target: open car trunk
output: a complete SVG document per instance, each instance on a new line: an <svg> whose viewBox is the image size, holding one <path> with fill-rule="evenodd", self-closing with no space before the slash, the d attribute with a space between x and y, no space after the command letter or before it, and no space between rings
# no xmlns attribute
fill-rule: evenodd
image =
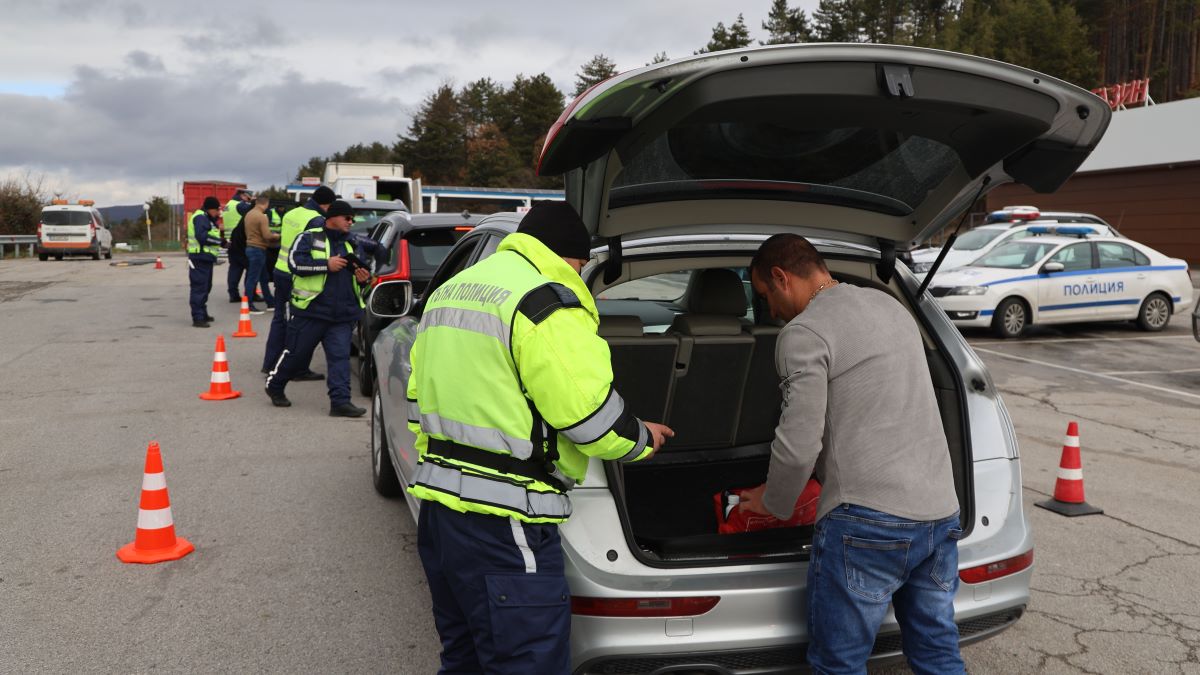
<svg viewBox="0 0 1200 675"><path fill-rule="evenodd" d="M761 562L765 559L806 559L813 529L811 525L733 534L720 534L713 495L724 490L757 486L766 480L772 441L781 401L773 360L777 328L769 326L744 326L744 335L725 336L718 343L681 348L671 340L686 342L690 338L668 334L635 335L635 331L606 331L606 320L633 317L603 317L600 330L611 347L615 386L639 419L663 420L676 431L676 437L652 459L630 464L605 463L626 536L635 554L646 564L694 566ZM930 348L927 358L950 450L954 478L964 522L971 522L970 460L963 412L964 398L956 372L942 352ZM834 275L852 283L872 283Z"/></svg>

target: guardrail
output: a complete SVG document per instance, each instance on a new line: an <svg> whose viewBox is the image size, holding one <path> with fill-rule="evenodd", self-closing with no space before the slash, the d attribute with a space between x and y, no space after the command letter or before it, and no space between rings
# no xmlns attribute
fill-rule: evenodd
<svg viewBox="0 0 1200 675"><path fill-rule="evenodd" d="M37 235L0 235L0 258L4 258L5 247L10 246L13 248L13 257L19 257L20 253L20 247L24 245L28 245L28 252L30 257L34 257L34 247L37 241Z"/></svg>

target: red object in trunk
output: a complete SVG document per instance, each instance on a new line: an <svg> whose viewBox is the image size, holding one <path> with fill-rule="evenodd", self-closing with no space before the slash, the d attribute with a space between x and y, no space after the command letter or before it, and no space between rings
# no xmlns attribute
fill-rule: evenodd
<svg viewBox="0 0 1200 675"><path fill-rule="evenodd" d="M810 479L797 501L791 517L784 521L773 516L754 513L740 507L743 491L753 488L740 488L722 491L713 495L718 525L718 534L731 534L756 531L768 529L809 525L815 521L821 486L815 479ZM732 505L729 499L730 495L738 498Z"/></svg>

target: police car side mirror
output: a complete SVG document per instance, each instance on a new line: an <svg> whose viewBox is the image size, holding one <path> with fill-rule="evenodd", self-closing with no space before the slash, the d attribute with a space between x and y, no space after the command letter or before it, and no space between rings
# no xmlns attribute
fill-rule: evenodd
<svg viewBox="0 0 1200 675"><path fill-rule="evenodd" d="M1049 274L1061 272L1065 270L1064 264L1060 262L1047 262L1041 269L1042 273Z"/></svg>
<svg viewBox="0 0 1200 675"><path fill-rule="evenodd" d="M367 301L367 307L372 315L382 318L396 318L406 315L411 311L414 300L413 288L411 282L402 280L382 282L372 289Z"/></svg>

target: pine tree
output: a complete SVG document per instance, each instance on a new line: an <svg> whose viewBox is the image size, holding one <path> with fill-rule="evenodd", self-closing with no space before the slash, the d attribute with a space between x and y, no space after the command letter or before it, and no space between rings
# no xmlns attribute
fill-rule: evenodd
<svg viewBox="0 0 1200 675"><path fill-rule="evenodd" d="M505 94L505 89L490 78L482 78L465 86L458 94L460 112L466 133L468 139L473 138L479 133L479 129L484 125L497 123L498 115L498 109Z"/></svg>
<svg viewBox="0 0 1200 675"><path fill-rule="evenodd" d="M759 43L766 45L800 43L812 41L812 31L807 15L802 8L789 8L786 0L773 0L768 19L761 24L763 29L768 31L769 36L767 41Z"/></svg>
<svg viewBox="0 0 1200 675"><path fill-rule="evenodd" d="M497 120L499 128L519 158L528 180L527 185L552 183L561 184L559 180L539 181L535 175L536 163L541 151L545 135L564 109L564 96L545 72L532 77L517 75L504 97L500 107L501 115Z"/></svg>
<svg viewBox="0 0 1200 675"><path fill-rule="evenodd" d="M427 184L458 184L464 177L466 166L465 128L462 121L457 98L453 89L449 84L444 84L425 99L410 125L407 136L401 135L395 149L397 157L410 168L412 175L422 177Z"/></svg>
<svg viewBox="0 0 1200 675"><path fill-rule="evenodd" d="M739 13L736 21L728 29L721 21L713 28L710 40L705 47L695 52L695 54L700 54L739 48L749 46L752 42L743 15Z"/></svg>
<svg viewBox="0 0 1200 675"><path fill-rule="evenodd" d="M814 12L813 18L814 24L814 31L819 42L863 42L863 11L859 0L820 0L819 6Z"/></svg>
<svg viewBox="0 0 1200 675"><path fill-rule="evenodd" d="M298 167L294 181L298 183L305 177L323 177L326 164L328 160L325 158L317 156L313 156L304 164Z"/></svg>
<svg viewBox="0 0 1200 675"><path fill-rule="evenodd" d="M467 161L466 180L469 185L488 187L508 187L521 184L523 179L521 160L495 123L489 122L478 127L472 138L467 140Z"/></svg>
<svg viewBox="0 0 1200 675"><path fill-rule="evenodd" d="M615 63L602 54L598 54L589 61L581 66L580 70L576 77L575 89L572 95L577 97L592 86L612 77L618 73Z"/></svg>
<svg viewBox="0 0 1200 675"><path fill-rule="evenodd" d="M656 53L651 62L645 64L648 66L666 62L670 60L665 51Z"/></svg>

